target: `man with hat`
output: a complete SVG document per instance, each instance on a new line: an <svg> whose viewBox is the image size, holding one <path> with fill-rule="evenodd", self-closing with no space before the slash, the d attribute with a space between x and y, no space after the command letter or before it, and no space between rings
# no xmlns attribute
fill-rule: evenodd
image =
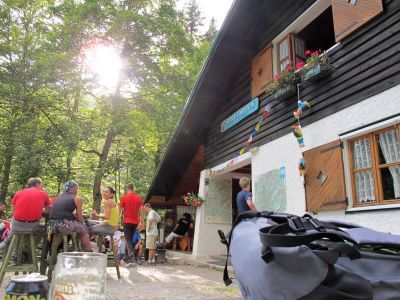
<svg viewBox="0 0 400 300"><path fill-rule="evenodd" d="M161 218L155 210L153 210L150 203L145 203L144 208L147 214L146 229L146 248L147 248L149 252L148 259L148 264L151 265L155 265L156 252L158 233L157 225L161 220Z"/></svg>
<svg viewBox="0 0 400 300"><path fill-rule="evenodd" d="M52 205L49 219L49 223L52 228L53 233L70 233L75 232L80 240L81 246L81 250L87 252L92 252L89 235L86 227L83 222L82 207L83 199L77 195L78 185L75 181L69 180L64 184L63 191Z"/></svg>

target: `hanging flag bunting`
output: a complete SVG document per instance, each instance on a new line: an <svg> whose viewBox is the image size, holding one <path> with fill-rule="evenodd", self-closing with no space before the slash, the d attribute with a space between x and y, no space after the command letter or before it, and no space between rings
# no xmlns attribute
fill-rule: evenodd
<svg viewBox="0 0 400 300"><path fill-rule="evenodd" d="M227 167L233 165L237 157L247 152L250 148L252 144L253 140L253 139L258 133L259 132L262 125L266 119L270 116L271 112L271 106L269 102L267 102L261 117L258 119L256 124L245 144L240 150L238 154L235 157L235 158L228 162L225 166L218 170L214 171L210 170L210 174L217 175L222 174Z"/></svg>
<svg viewBox="0 0 400 300"><path fill-rule="evenodd" d="M251 145L253 137L253 135L250 135L250 136L247 142L246 141L246 146L248 149Z"/></svg>
<svg viewBox="0 0 400 300"><path fill-rule="evenodd" d="M304 147L304 140L302 132L302 129L300 125L295 125L297 126L291 126L292 130L293 128L293 133L296 138L298 143L300 147Z"/></svg>
<svg viewBox="0 0 400 300"><path fill-rule="evenodd" d="M262 115L264 119L266 119L270 116L271 110L271 105L268 101L265 107L264 111Z"/></svg>

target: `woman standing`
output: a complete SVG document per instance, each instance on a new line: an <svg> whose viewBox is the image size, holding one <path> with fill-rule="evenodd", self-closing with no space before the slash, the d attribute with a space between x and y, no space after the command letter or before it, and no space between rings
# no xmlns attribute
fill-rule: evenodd
<svg viewBox="0 0 400 300"><path fill-rule="evenodd" d="M87 220L86 223L88 227L90 235L103 234L112 234L116 231L118 227L119 217L119 208L116 204L114 199L115 191L112 187L105 187L102 191L103 204L104 214L98 214L96 210L92 211L92 215L100 219L104 219L104 221Z"/></svg>

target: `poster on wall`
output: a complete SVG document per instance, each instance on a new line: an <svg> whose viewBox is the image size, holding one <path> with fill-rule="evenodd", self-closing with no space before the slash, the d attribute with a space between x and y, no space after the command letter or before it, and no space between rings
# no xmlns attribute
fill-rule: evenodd
<svg viewBox="0 0 400 300"><path fill-rule="evenodd" d="M210 178L208 183L207 190L205 197L205 223L232 224L232 179Z"/></svg>
<svg viewBox="0 0 400 300"><path fill-rule="evenodd" d="M280 168L281 169L272 170L260 175L255 178L254 189L254 203L257 209L257 210L261 211L265 210L269 211L282 212L286 212L287 207L286 186L284 173L284 169Z"/></svg>

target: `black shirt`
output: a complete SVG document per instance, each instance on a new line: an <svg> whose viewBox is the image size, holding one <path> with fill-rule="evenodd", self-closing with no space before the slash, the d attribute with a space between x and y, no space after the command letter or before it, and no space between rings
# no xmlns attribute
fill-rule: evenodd
<svg viewBox="0 0 400 300"><path fill-rule="evenodd" d="M188 230L191 223L191 221L184 218L180 218L178 222L178 226L173 232L176 234L181 235L185 235Z"/></svg>
<svg viewBox="0 0 400 300"><path fill-rule="evenodd" d="M53 204L51 208L50 216L48 217L51 219L64 220L76 220L76 219L73 213L76 209L75 199L76 195L71 193L66 192L62 192L64 193L61 193Z"/></svg>

